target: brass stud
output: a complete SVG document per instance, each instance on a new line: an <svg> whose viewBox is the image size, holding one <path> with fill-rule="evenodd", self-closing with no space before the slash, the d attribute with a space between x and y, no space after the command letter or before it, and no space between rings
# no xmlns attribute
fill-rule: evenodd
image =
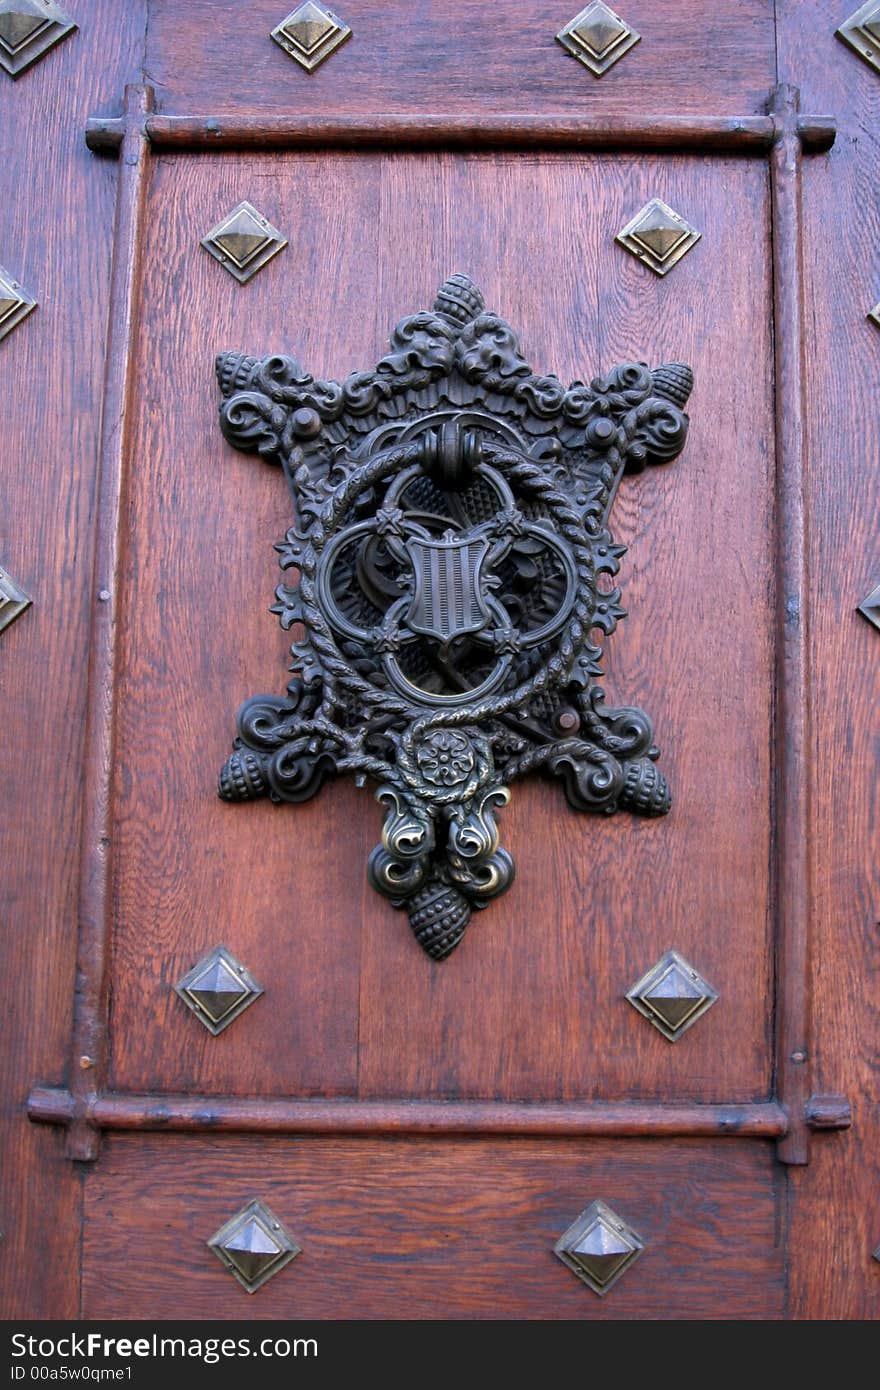
<svg viewBox="0 0 880 1390"><path fill-rule="evenodd" d="M616 241L660 276L666 275L699 240L702 234L660 198L654 198L644 205L625 227L617 234Z"/></svg>
<svg viewBox="0 0 880 1390"><path fill-rule="evenodd" d="M187 1006L213 1035L221 1033L265 991L226 947L219 946L202 959L174 986L175 991Z"/></svg>
<svg viewBox="0 0 880 1390"><path fill-rule="evenodd" d="M287 240L250 202L243 200L207 233L200 243L240 283L246 283L288 244Z"/></svg>
<svg viewBox="0 0 880 1390"><path fill-rule="evenodd" d="M17 77L75 29L77 25L51 0L0 0L0 65L13 79Z"/></svg>
<svg viewBox="0 0 880 1390"><path fill-rule="evenodd" d="M253 1293L301 1253L301 1247L296 1243L267 1206L258 1200L252 1200L218 1230L207 1242L224 1266L249 1293Z"/></svg>
<svg viewBox="0 0 880 1390"><path fill-rule="evenodd" d="M30 605L32 601L28 595L20 588L6 571L0 567L0 632L12 624Z"/></svg>
<svg viewBox="0 0 880 1390"><path fill-rule="evenodd" d="M857 611L871 623L876 628L880 629L880 585L877 585L858 606Z"/></svg>
<svg viewBox="0 0 880 1390"><path fill-rule="evenodd" d="M594 0L556 35L557 41L596 76L600 77L640 40L641 36L601 0Z"/></svg>
<svg viewBox="0 0 880 1390"><path fill-rule="evenodd" d="M554 1253L571 1271L599 1296L604 1296L643 1251L645 1242L602 1200L596 1200L586 1208L555 1244Z"/></svg>
<svg viewBox="0 0 880 1390"><path fill-rule="evenodd" d="M846 19L836 31L836 36L849 46L876 71L880 72L880 0L871 0Z"/></svg>
<svg viewBox="0 0 880 1390"><path fill-rule="evenodd" d="M717 993L691 964L676 951L670 950L644 975L632 987L626 994L628 1001L661 1032L668 1041L675 1042L717 1001Z"/></svg>
<svg viewBox="0 0 880 1390"><path fill-rule="evenodd" d="M6 270L0 265L0 341L9 334L37 305L36 299Z"/></svg>
<svg viewBox="0 0 880 1390"><path fill-rule="evenodd" d="M315 69L351 35L351 29L329 9L313 0L307 0L277 25L270 36L287 53L309 73Z"/></svg>

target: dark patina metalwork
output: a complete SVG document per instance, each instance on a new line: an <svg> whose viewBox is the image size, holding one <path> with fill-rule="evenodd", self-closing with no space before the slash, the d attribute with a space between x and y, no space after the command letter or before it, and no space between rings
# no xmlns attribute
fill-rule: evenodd
<svg viewBox="0 0 880 1390"><path fill-rule="evenodd" d="M505 890L513 880L514 864L500 844L495 813L509 801L508 783L533 770L559 779L576 810L663 815L671 804L649 718L637 708L609 708L597 683L601 650L594 637L611 633L624 612L607 578L617 573L624 547L615 544L606 524L621 475L675 459L685 442L692 375L687 366L624 364L588 386L533 374L508 323L485 310L481 294L467 277L456 274L441 287L432 310L403 319L392 336L391 351L372 372L353 373L344 383L316 380L289 357L254 358L230 352L218 358L222 432L231 443L284 467L298 517L278 548L282 568L298 570L297 583L279 585L273 609L285 629L299 627L287 697L256 696L241 708L233 753L220 774L220 796L234 802L263 796L296 803L314 795L328 777L344 773L376 780L387 819L367 869L373 886L407 912L418 942L440 960L460 942L472 912Z"/></svg>
<svg viewBox="0 0 880 1390"><path fill-rule="evenodd" d="M597 1199L586 1208L555 1244L554 1253L576 1276L599 1296L604 1296L631 1265L638 1259L645 1247L644 1240L603 1201Z"/></svg>
<svg viewBox="0 0 880 1390"><path fill-rule="evenodd" d="M258 1289L301 1253L301 1248L266 1204L254 1198L216 1232L207 1242L223 1265L250 1295Z"/></svg>

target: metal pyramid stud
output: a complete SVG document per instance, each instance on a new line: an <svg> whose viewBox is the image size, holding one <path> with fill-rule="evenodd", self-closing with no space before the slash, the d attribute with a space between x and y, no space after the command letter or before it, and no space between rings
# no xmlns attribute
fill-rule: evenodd
<svg viewBox="0 0 880 1390"><path fill-rule="evenodd" d="M717 993L699 973L676 951L670 950L627 992L626 999L670 1041L676 1042L718 998Z"/></svg>
<svg viewBox="0 0 880 1390"><path fill-rule="evenodd" d="M77 27L75 23L51 0L0 0L0 66L13 78L17 77Z"/></svg>
<svg viewBox="0 0 880 1390"><path fill-rule="evenodd" d="M31 599L15 582L7 572L0 566L0 632L12 624L31 604Z"/></svg>
<svg viewBox="0 0 880 1390"><path fill-rule="evenodd" d="M858 606L858 611L876 628L880 629L880 585L877 585Z"/></svg>
<svg viewBox="0 0 880 1390"><path fill-rule="evenodd" d="M586 1208L556 1243L554 1250L560 1260L597 1294L603 1296L638 1257L644 1247L643 1240L609 1207L599 1199Z"/></svg>
<svg viewBox="0 0 880 1390"><path fill-rule="evenodd" d="M0 266L0 341L6 336L36 307L37 301L10 273Z"/></svg>
<svg viewBox="0 0 880 1390"><path fill-rule="evenodd" d="M701 234L679 214L661 199L654 198L644 205L635 216L617 235L616 240L635 256L660 275L665 275L700 239Z"/></svg>
<svg viewBox="0 0 880 1390"><path fill-rule="evenodd" d="M880 327L880 303L878 303L867 314L868 319L873 322L876 326Z"/></svg>
<svg viewBox="0 0 880 1390"><path fill-rule="evenodd" d="M267 1206L258 1200L252 1200L218 1230L207 1243L228 1270L249 1293L253 1293L301 1252L301 1247L296 1243Z"/></svg>
<svg viewBox="0 0 880 1390"><path fill-rule="evenodd" d="M196 964L175 987L176 993L212 1034L217 1035L227 1027L264 992L243 965L225 947L220 946Z"/></svg>
<svg viewBox="0 0 880 1390"><path fill-rule="evenodd" d="M557 40L565 49L593 72L599 78L639 41L640 35L635 31L602 0L595 0L569 22L556 36Z"/></svg>
<svg viewBox="0 0 880 1390"><path fill-rule="evenodd" d="M351 29L331 11L315 0L308 0L277 25L271 32L271 37L293 58L310 73L317 67L351 35Z"/></svg>
<svg viewBox="0 0 880 1390"><path fill-rule="evenodd" d="M266 234L264 227L249 207L241 207L227 222L221 231L215 234L213 239L215 244L228 255L239 268L243 267L266 245L270 238Z"/></svg>
<svg viewBox="0 0 880 1390"><path fill-rule="evenodd" d="M842 23L835 34L850 47L876 71L880 72L880 3L876 0L870 0Z"/></svg>
<svg viewBox="0 0 880 1390"><path fill-rule="evenodd" d="M200 244L241 283L245 283L287 245L287 239L247 200L240 203L207 233Z"/></svg>

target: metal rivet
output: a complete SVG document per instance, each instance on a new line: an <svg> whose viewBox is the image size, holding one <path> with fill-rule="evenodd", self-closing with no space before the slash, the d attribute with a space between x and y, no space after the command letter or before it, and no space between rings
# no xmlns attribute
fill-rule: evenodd
<svg viewBox="0 0 880 1390"><path fill-rule="evenodd" d="M640 40L640 36L602 0L594 0L556 34L556 40L574 57L599 78Z"/></svg>
<svg viewBox="0 0 880 1390"><path fill-rule="evenodd" d="M262 988L225 946L219 946L197 963L174 987L177 994L213 1035L221 1033L264 992Z"/></svg>
<svg viewBox="0 0 880 1390"><path fill-rule="evenodd" d="M645 1243L614 1211L601 1200L596 1200L587 1207L555 1244L554 1253L571 1271L599 1296L604 1296L642 1252Z"/></svg>
<svg viewBox="0 0 880 1390"><path fill-rule="evenodd" d="M201 245L240 283L246 283L289 243L283 234L263 217L251 203L243 199L202 238Z"/></svg>
<svg viewBox="0 0 880 1390"><path fill-rule="evenodd" d="M0 266L0 341L4 338L26 318L37 305L37 301L20 283L11 273Z"/></svg>
<svg viewBox="0 0 880 1390"><path fill-rule="evenodd" d="M307 0L277 25L271 32L270 37L306 71L311 72L315 69L351 36L352 31L337 15L315 0Z"/></svg>
<svg viewBox="0 0 880 1390"><path fill-rule="evenodd" d="M77 28L76 23L51 0L0 0L0 66L14 79L44 56L58 43Z"/></svg>
<svg viewBox="0 0 880 1390"><path fill-rule="evenodd" d="M675 1042L716 1002L718 995L711 985L676 951L670 950L627 992L626 999L659 1030L668 1041Z"/></svg>
<svg viewBox="0 0 880 1390"><path fill-rule="evenodd" d="M701 238L701 233L660 198L654 198L645 204L617 235L616 241L658 275L665 276Z"/></svg>
<svg viewBox="0 0 880 1390"><path fill-rule="evenodd" d="M876 628L880 629L880 585L877 585L858 606L857 611Z"/></svg>
<svg viewBox="0 0 880 1390"><path fill-rule="evenodd" d="M835 35L850 47L876 71L880 72L880 3L876 0L869 0L839 26Z"/></svg>
<svg viewBox="0 0 880 1390"><path fill-rule="evenodd" d="M2 567L0 567L0 632L12 624L31 604L31 599Z"/></svg>
<svg viewBox="0 0 880 1390"><path fill-rule="evenodd" d="M255 1199L250 1202L220 1228L207 1242L224 1266L249 1293L253 1293L301 1253L301 1249L266 1205Z"/></svg>

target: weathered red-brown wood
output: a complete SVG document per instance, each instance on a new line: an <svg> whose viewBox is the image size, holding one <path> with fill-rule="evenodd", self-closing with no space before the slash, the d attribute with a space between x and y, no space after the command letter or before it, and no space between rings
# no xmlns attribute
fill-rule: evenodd
<svg viewBox="0 0 880 1390"><path fill-rule="evenodd" d="M780 1170L774 1166L772 1146L759 1141L738 1143L545 1140L415 1139L346 1141L326 1139L183 1138L140 1136L109 1136L100 1161L86 1180L83 1316L93 1319L130 1315L135 1306L144 1318L208 1317L277 1318L575 1318L580 1320L780 1317L784 1294L783 1249L778 1241L776 1204ZM603 1301L586 1288L553 1255L552 1244L589 1202L600 1195L646 1241L646 1251ZM204 1242L253 1196L266 1202L303 1248L300 1256L251 1298L236 1284Z"/></svg>
<svg viewBox="0 0 880 1390"><path fill-rule="evenodd" d="M772 680L770 406L766 374L754 370L755 354L770 354L765 170L753 161L425 156L291 156L162 156L152 182L146 249L125 618L121 642L116 931L110 1072L113 1088L288 1096L359 1095L366 1098L631 1099L752 1102L768 1096L771 958L768 896L770 695ZM698 362L691 440L680 463L623 486L614 532L632 547L622 575L631 616L609 645L608 696L650 708L678 798L670 820L651 824L575 816L550 785L518 785L503 830L521 868L514 890L477 919L463 948L440 966L424 960L404 920L367 886L362 866L381 824L370 795L336 784L305 808L221 805L212 792L241 698L257 689L282 689L285 640L265 613L278 577L270 544L288 525L289 505L281 475L223 445L217 428L212 359L217 348L289 351L316 373L341 375L377 360L394 320L431 302L436 285L455 267L479 280L489 303L522 329L526 351L540 368L582 378L630 356ZM673 944L720 989L722 1000L675 1049L637 1017L623 997L630 984ZM221 1038L213 1040L184 1009L170 987L201 954L222 939L268 988L268 994ZM290 236L291 247L243 292L200 248L196 236L245 195ZM615 246L612 235L651 194L659 192L700 226L704 240L664 284ZM688 538L700 530L725 533L725 547L694 553ZM704 690L668 675L702 671ZM747 615L730 642L728 612Z"/></svg>
<svg viewBox="0 0 880 1390"><path fill-rule="evenodd" d="M319 69L308 75L267 37L271 29L295 7L293 0L250 0L245 14L235 0L219 5L210 0L152 0L145 66L157 88L161 112L309 113L323 115L424 111L459 113L556 112L610 114L694 112L728 115L759 113L775 78L774 10L772 0L738 0L694 10L692 0L621 0L618 12L643 38L601 81L561 48L554 35L585 6L576 0L525 0L488 7L483 0L412 4L410 0L348 0L336 9L354 33Z"/></svg>
<svg viewBox="0 0 880 1390"><path fill-rule="evenodd" d="M877 381L880 374L880 335L864 314L880 297L877 130L880 126L880 78L833 36L833 29L855 8L840 0L829 6L816 0L780 4L780 64L798 80L805 109L818 99L837 114L841 133L828 159L803 165L804 281L807 326L805 384L810 525L814 723L810 760L814 777L814 846L816 874L812 987L814 1085L848 1092L855 1113L851 1132L814 1141L809 1167L793 1176L790 1315L797 1318L876 1319L880 1313L880 1266L870 1255L880 1242L880 1110L877 1103L877 975L880 886L877 828L880 743L880 635L854 610L880 579L880 448L876 426Z"/></svg>
<svg viewBox="0 0 880 1390"><path fill-rule="evenodd" d="M549 114L544 116L523 115L383 114L375 116L284 116L268 113L263 116L149 116L144 126L154 148L179 150L359 148L427 148L573 149L610 152L729 153L767 155L775 141L776 127L772 116L719 117L715 116L647 115L639 118ZM89 147L97 151L117 151L124 135L124 120L116 117L94 117L88 123L86 136ZM834 142L834 125L831 117L799 117L798 132L805 150L824 151Z"/></svg>
<svg viewBox="0 0 880 1390"><path fill-rule="evenodd" d="M107 1001L113 921L111 862L115 816L113 788L117 758L117 655L121 581L127 559L128 528L123 519L127 508L134 399L134 366L141 305L141 267L150 153L142 122L154 103L152 88L132 85L125 89L125 133L119 153L119 179L115 219L104 391L101 407L101 431L97 477L97 531L94 555L88 659L88 690L85 735L77 957L70 1087L78 1109L68 1134L67 1150L71 1158L86 1160L97 1157L97 1137L85 1120L87 1105L104 1085L106 1074Z"/></svg>
<svg viewBox="0 0 880 1390"><path fill-rule="evenodd" d="M90 997L100 1003L102 969L113 971L108 1081L132 1091L99 1096L91 1069L67 1071L94 475L115 164L90 157L79 138L87 115L115 111L144 12L82 1L79 33L17 84L1 83L3 147L18 190L0 214L0 259L37 291L34 257L52 290L0 351L10 461L0 558L38 602L2 641L10 800L0 894L13 1096L0 1187L5 1312L14 1316L76 1313L80 1189L52 1131L26 1126L23 1100L35 1080L34 1118L141 1127L207 1128L258 1133L111 1135L87 1183L85 1315L215 1316L323 1316L876 1317L878 1122L870 1036L877 911L874 821L880 643L853 608L875 583L878 470L872 390L880 340L862 315L875 300L878 77L832 36L854 4L779 3L778 73L771 0L718 5L697 17L690 2L620 4L644 41L599 83L552 42L576 6L523 3L500 24L470 0L439 6L345 4L355 37L310 78L265 37L284 9L271 0L239 5L151 0L145 69L159 85L137 356L110 364L138 409L121 533L119 745L112 851L113 956L92 959ZM606 689L651 710L678 800L666 824L596 823L563 809L553 788L519 786L503 827L521 870L511 894L477 919L461 952L439 968L418 955L403 919L364 886L362 864L381 820L368 795L339 784L307 808L222 807L212 789L243 695L282 688L286 638L265 613L278 574L270 545L290 519L281 477L220 442L210 364L218 347L292 350L321 375L373 362L396 318L425 304L450 269L473 272L539 365L572 377L628 356L682 357L696 366L692 439L678 464L624 484L614 527L631 545L621 576L630 617L611 642ZM844 134L829 159L804 163L805 422L813 677L814 734L793 807L780 797L783 945L774 981L771 895L774 599L800 561L784 544L776 565L774 491L798 428L784 331L776 380L781 450L774 461L766 96L776 77L801 85L804 109L841 115ZM595 1194L611 1201L649 1240L649 1252L604 1304L594 1300L549 1254L554 1238ZM251 1195L276 1205L306 1251L275 1283L248 1301L202 1242ZM625 987L670 943L687 953L721 991L719 1004L673 1048L622 1000ZM171 984L215 941L227 940L268 992L224 1037L212 1040L172 995ZM198 247L199 236L241 196L253 199L292 243L252 285L240 290ZM704 239L665 282L613 247L613 232L655 192L697 222ZM775 1041L781 1097L815 1129L846 1122L834 1092L853 1093L855 1130L813 1143L811 1167L784 1174L755 1135L781 1136L789 1121L772 1097ZM802 945L813 914L812 1084L833 1094L809 1099L783 1049L806 1022ZM815 887L786 892L786 853L815 857ZM635 1135L649 1126L662 1140L571 1138L573 1132ZM792 327L796 274L775 316ZM122 127L110 117L93 138L111 145ZM697 1128L726 1142L673 1138ZM500 1137L455 1139L458 1125ZM749 160L707 156L737 146ZM315 1137L269 1138L278 1127Z"/></svg>
<svg viewBox="0 0 880 1390"><path fill-rule="evenodd" d="M429 1101L257 1099L160 1094L105 1093L94 1098L87 1110L88 1120L96 1129L175 1132L310 1133L357 1134L472 1134L616 1136L680 1136L783 1137L789 1126L785 1110L773 1101L747 1105L641 1104L633 1102L535 1103L484 1101ZM35 1088L28 1100L30 1118L41 1123L70 1124L76 1115L76 1100L69 1092L50 1088ZM840 1097L818 1108L814 1128L846 1128L848 1109Z"/></svg>
<svg viewBox="0 0 880 1390"><path fill-rule="evenodd" d="M11 1318L76 1316L79 1305L80 1182L73 1166L62 1157L62 1135L35 1128L27 1119L26 1098L33 1081L66 1076L73 995L83 739L96 467L117 165L91 156L81 139L84 122L96 109L117 108L121 87L140 63L144 21L141 0L121 6L108 0L70 1L81 28L14 83L0 71L0 142L4 195L0 202L0 262L37 295L39 308L0 345L0 395L2 402L0 562L34 599L32 608L0 637L0 691L3 713L3 812L0 830L0 968L4 982L0 1133L0 1229L2 1233L1 1316Z"/></svg>

